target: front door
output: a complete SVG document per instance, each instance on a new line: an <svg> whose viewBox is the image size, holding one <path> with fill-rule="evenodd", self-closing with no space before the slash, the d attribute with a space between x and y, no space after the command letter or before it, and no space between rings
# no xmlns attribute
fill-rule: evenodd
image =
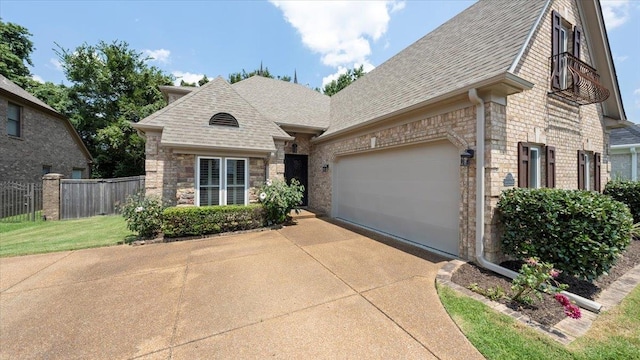
<svg viewBox="0 0 640 360"><path fill-rule="evenodd" d="M308 202L308 155L285 154L285 177L288 184L294 179L298 180L300 184L304 186L304 194L301 206L307 206Z"/></svg>

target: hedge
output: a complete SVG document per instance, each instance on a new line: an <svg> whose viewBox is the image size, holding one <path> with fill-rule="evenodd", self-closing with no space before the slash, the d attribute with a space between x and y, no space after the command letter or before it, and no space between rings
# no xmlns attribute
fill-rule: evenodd
<svg viewBox="0 0 640 360"><path fill-rule="evenodd" d="M592 281L609 270L617 258L630 242L630 236L633 219L627 206L605 195L589 191L552 189L533 189L515 188L503 192L498 203L498 210L503 228L501 240L502 250L505 254L521 259L537 257L570 275Z"/></svg>
<svg viewBox="0 0 640 360"><path fill-rule="evenodd" d="M232 206L212 206L190 207L171 207L164 210L163 217L162 231L165 237L171 238L175 237L194 236L253 229L262 227L266 225L265 211L261 205L238 206L234 205Z"/></svg>
<svg viewBox="0 0 640 360"><path fill-rule="evenodd" d="M640 181L621 181L617 180L608 182L605 187L603 193L610 196L616 200L625 203L629 208L636 224L640 222Z"/></svg>

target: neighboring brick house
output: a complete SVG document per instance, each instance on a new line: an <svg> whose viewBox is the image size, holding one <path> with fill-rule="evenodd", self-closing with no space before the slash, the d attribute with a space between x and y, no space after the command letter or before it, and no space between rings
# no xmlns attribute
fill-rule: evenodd
<svg viewBox="0 0 640 360"><path fill-rule="evenodd" d="M0 181L40 182L44 174L53 172L62 174L68 178L89 178L92 157L68 119L43 102L0 74L0 116L2 123L0 127L3 133L0 137Z"/></svg>
<svg viewBox="0 0 640 360"><path fill-rule="evenodd" d="M513 1L493 1L481 0L330 98L296 84L256 76L229 86L222 78L188 92L170 87L162 89L168 98L183 96L134 126L147 136L147 194L158 194L175 204L212 204L249 203L251 190L269 178L301 178L307 182L309 207L338 218L444 254L469 259L480 257L495 260L500 257L494 214L500 192L513 186L600 190L609 178L608 130L627 125L598 0ZM245 193L243 200L235 195L239 188Z"/></svg>
<svg viewBox="0 0 640 360"><path fill-rule="evenodd" d="M610 134L611 156L611 175L613 179L640 181L640 175L639 171L640 167L640 125L635 124L625 128L613 129Z"/></svg>

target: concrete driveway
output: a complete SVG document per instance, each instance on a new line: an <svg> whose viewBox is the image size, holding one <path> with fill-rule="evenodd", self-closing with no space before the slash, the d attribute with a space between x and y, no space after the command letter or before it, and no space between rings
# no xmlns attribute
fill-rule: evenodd
<svg viewBox="0 0 640 360"><path fill-rule="evenodd" d="M481 355L474 349L447 315L436 294L434 283L436 273L444 260L428 253L394 243L376 235L358 233L320 219L302 219L295 225L276 230L190 241L139 246L123 246L0 259L0 359L113 359L308 358L321 359L349 358L482 359Z"/></svg>

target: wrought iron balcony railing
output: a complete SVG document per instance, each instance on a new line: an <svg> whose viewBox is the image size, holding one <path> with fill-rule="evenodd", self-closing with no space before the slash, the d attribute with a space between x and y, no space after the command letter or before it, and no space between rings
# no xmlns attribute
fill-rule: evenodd
<svg viewBox="0 0 640 360"><path fill-rule="evenodd" d="M551 80L551 93L561 97L575 102L581 105L603 102L609 97L610 93L599 81L599 76L594 68L567 52L550 57L552 73Z"/></svg>

